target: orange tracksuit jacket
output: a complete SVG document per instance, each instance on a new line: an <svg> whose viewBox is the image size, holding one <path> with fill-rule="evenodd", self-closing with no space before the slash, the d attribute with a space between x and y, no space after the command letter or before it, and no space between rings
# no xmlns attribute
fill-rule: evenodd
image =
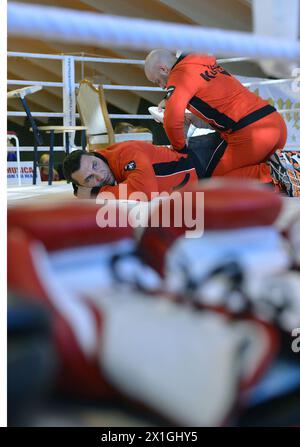
<svg viewBox="0 0 300 447"><path fill-rule="evenodd" d="M195 164L189 154L182 154L167 147L163 146L156 146L147 142L139 141L127 141L125 142L117 143L107 148L95 151L105 158L115 178L117 185L113 186L107 185L101 188L100 192L101 198L105 198L105 192L113 193L116 199L128 199L130 194L138 191L142 192L146 195L148 200L151 200L151 193L160 193L165 191L170 193L185 186L189 183L194 182L198 180ZM120 185L127 185L127 196L123 197Z"/></svg>
<svg viewBox="0 0 300 447"><path fill-rule="evenodd" d="M184 56L180 56L172 68L168 78L167 86L166 105L164 119L164 128L174 149L179 151L185 148L184 121L184 113L186 108L194 114L211 125L216 130L220 133L227 147L213 175L225 175L257 178L266 182L271 181L268 167L264 162L276 149L283 148L286 141L286 127L283 119L269 103L247 89L233 76L223 68L218 65L214 57L206 55L189 54Z"/></svg>

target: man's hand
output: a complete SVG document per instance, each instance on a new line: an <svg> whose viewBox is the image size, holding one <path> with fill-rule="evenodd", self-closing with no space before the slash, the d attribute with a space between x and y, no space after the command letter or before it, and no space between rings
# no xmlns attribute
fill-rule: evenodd
<svg viewBox="0 0 300 447"><path fill-rule="evenodd" d="M158 111L161 112L162 112L162 111L165 107L166 101L164 98L158 105Z"/></svg>
<svg viewBox="0 0 300 447"><path fill-rule="evenodd" d="M92 198L91 192L92 194L92 188L82 187L84 186L78 186L77 193L76 192L76 197L80 199L88 199Z"/></svg>
<svg viewBox="0 0 300 447"><path fill-rule="evenodd" d="M200 118L191 113L186 111L185 114L185 124L188 125L192 125L196 127L197 128L212 129L212 127L206 122Z"/></svg>

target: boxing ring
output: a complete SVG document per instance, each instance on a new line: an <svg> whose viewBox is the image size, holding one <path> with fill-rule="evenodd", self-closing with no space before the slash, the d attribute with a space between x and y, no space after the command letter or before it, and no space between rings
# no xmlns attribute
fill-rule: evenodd
<svg viewBox="0 0 300 447"><path fill-rule="evenodd" d="M218 52L229 55L231 57L218 59L218 63L229 64L254 59L258 61L269 57L276 61L286 60L291 74L290 79L241 79L242 83L252 91L256 91L263 97L267 97L286 120L291 137L286 146L287 150L300 150L300 137L292 131L299 128L300 102L296 99L299 88L298 70L295 65L300 53L298 42L271 37L262 37L253 34L224 31L199 27L127 18L67 10L62 15L54 8L35 5L24 5L11 2L8 6L8 32L14 36L35 37L48 40L59 39L63 42L92 43L96 46L108 46L112 48L126 47L134 49L151 49L157 47L172 49L181 52L186 50L191 51ZM64 127L75 126L77 120L75 90L79 85L75 77L75 65L81 63L81 78L84 77L84 63L103 64L128 64L140 66L144 64L143 60L92 57L72 55L39 54L19 52L8 52L8 58L25 58L29 59L62 61L61 82L52 82L15 79L8 79L8 86L24 86L32 83L37 87L61 88L63 97L62 112L56 113L32 112L32 117L47 118L55 117L62 119ZM103 89L109 91L137 91L162 92L161 88L138 85L118 85L104 84ZM110 114L111 119L153 119L149 114ZM294 93L294 99L272 98L272 90L278 88ZM24 112L16 112L8 111L8 117L25 116ZM41 15L47 17L47 21L39 21ZM32 150L28 147L21 147L21 151ZM71 146L74 145L74 136L71 135ZM61 146L54 149L61 150ZM85 20L88 26L83 25ZM44 150L41 146L38 151Z"/></svg>
<svg viewBox="0 0 300 447"><path fill-rule="evenodd" d="M207 316L199 294L199 301L187 301L200 290L195 288L193 273L198 274L212 252L218 255L224 249L225 256L242 247L241 259L251 260L253 269L259 280L265 275L272 280L281 275L295 275L290 282L293 298L299 284L300 257L292 251L300 239L295 233L299 230L300 198L282 197L263 187L258 193L255 187L241 185L241 192L225 181L225 194L222 198L229 208L224 211L219 200L222 186L211 186L204 181L204 189L208 198L204 210L209 222L205 237L189 242L182 235L178 236L176 225L151 232L151 227L135 232L127 223L126 228L100 228L94 217L99 210L91 200L74 199L71 185L63 181L33 185L9 186L7 191L9 214L9 280L12 287L21 288L29 295L41 297L41 301L53 311L58 323L58 336L67 380L63 385L68 389L68 375L72 377L69 389L76 393L76 386L85 393L85 385L92 381L86 395L102 398L111 391L102 376L102 368L119 392L150 407L171 421L190 426L223 426L238 397L240 382L245 396L276 353L276 335L269 326L260 320L259 308L252 321L232 321L221 315ZM292 63L300 61L300 44L283 39L190 26L66 10L64 14L56 9L34 5L24 5L11 2L8 7L8 30L12 35L68 42L92 43L96 46L150 50L157 46L171 50L215 52L229 56L218 60L221 64L231 64L245 60L265 58ZM33 85L63 89L62 111L56 113L33 111L33 117L60 118L65 126L75 126L77 117L75 90L79 84L75 76L75 65L80 63L84 74L84 63L144 65L143 60L66 55L9 52L7 57L62 61L61 80L57 82L35 81L27 79L8 79L8 86ZM297 70L289 79L242 79L243 84L254 91L263 89L268 98L268 89L285 88L295 93L295 99L287 104L277 91L272 100L292 131L285 150L300 150L300 103L299 99L300 83ZM146 252L150 258L168 263L169 280L186 287L187 298L177 295L142 256ZM163 92L161 88L139 85L118 85L104 84L104 90ZM291 304L286 335L300 314L296 298ZM110 119L153 119L151 114L110 114ZM129 203L129 209L137 208L146 224L149 217L148 203ZM256 275L245 295L247 301L251 297L256 308ZM251 348L244 358L245 365L235 365L239 355L246 346ZM210 289L213 303L217 292L221 294L218 282ZM252 224L235 224L244 213ZM245 292L239 288L237 294L233 293L233 305ZM157 285L156 291L142 287L148 281ZM26 116L25 112L9 111L7 116ZM20 255L21 268L16 268L15 252ZM20 151L31 152L33 147L20 145ZM238 368L243 372L241 382L236 380ZM159 251L173 237L173 245ZM275 310L280 312L281 301L275 303ZM221 244L214 248L214 236ZM207 344L215 347L207 354ZM64 147L56 146L54 151L63 151ZM176 336L181 337L174 349ZM39 146L38 151L45 151L45 146ZM76 149L73 137L70 144ZM41 14L48 19L41 22ZM202 249L202 260L197 258ZM241 205L239 193L245 202ZM257 216L260 224L253 223ZM200 375L204 379L199 386ZM189 364L188 372L183 368Z"/></svg>
<svg viewBox="0 0 300 447"><path fill-rule="evenodd" d="M62 78L60 82L53 82L16 79L8 79L7 85L21 87L28 85L33 85L42 88L52 87L62 89L62 111L57 113L33 111L31 113L33 117L42 118L49 118L54 117L62 119L63 126L75 126L79 115L76 111L76 101L75 90L79 85L75 78L75 71L76 64L81 63L81 76L84 77L84 64L90 62L97 64L116 64L120 67L124 64L144 65L144 60L123 59L67 55L41 54L17 52L8 52L8 58L16 58L44 60L52 60L61 61L62 66L61 73ZM272 95L272 90L278 94L278 99L274 98L273 103L285 119L291 135L290 139L285 146L285 150L299 150L300 146L300 131L294 132L294 128L300 127L300 102L289 100L288 94L293 92L292 87L295 82L295 78L285 79L268 80L261 78L249 78L241 77L241 82L248 88L253 91L259 91L260 95L266 97ZM103 87L105 91L142 91L163 92L162 88L140 85L118 85L104 84ZM47 187L36 185L37 190L25 188L28 193L24 194L14 187L9 186L8 191L8 201L15 200L24 196L29 197L31 193L36 196L41 195L46 198ZM152 114L109 114L110 119L133 119L154 120ZM218 59L218 63L229 64L251 59L246 57L233 57L235 58ZM22 117L26 116L26 112L16 111L8 111L8 117ZM33 152L33 147L29 146L20 146L20 152ZM64 151L64 146L56 146L53 151ZM74 133L69 140L74 150ZM40 152L47 150L47 147L41 146L36 149ZM58 192L65 189L57 185L54 189ZM42 192L38 193L40 187ZM285 107L286 103L290 107Z"/></svg>
<svg viewBox="0 0 300 447"><path fill-rule="evenodd" d="M288 79L241 79L242 83L252 91L257 91L263 97L273 95L265 89L285 88L295 95L293 101L280 98L274 98L273 104L285 119L288 126L288 132L291 136L286 145L286 150L300 150L300 136L292 131L299 128L300 103L297 99L297 93L300 89L297 68L295 69L294 62L300 59L299 42L270 37L262 37L248 33L233 32L166 23L98 14L65 10L64 14L54 8L35 5L24 5L11 2L8 6L8 32L14 36L35 37L48 40L59 39L63 42L93 43L95 45L109 46L113 48L126 47L134 49L151 49L158 47L182 51L186 50L191 51L218 52L230 55L231 57L218 59L218 63L231 64L247 60L270 58L274 60L286 60L291 66L292 77ZM81 77L84 78L84 64L91 62L97 64L123 64L144 65L144 60L92 57L72 55L39 54L19 52L8 52L8 58L26 58L30 59L62 61L61 82L52 82L15 79L8 79L8 86L25 86L31 84L42 87L51 87L62 89L63 102L62 111L58 113L32 112L32 117L47 118L61 118L64 126L75 126L77 117L75 90L79 84L75 78L75 65L81 63ZM139 85L118 85L104 84L103 89L109 91L143 91L162 92L162 88ZM110 114L110 119L154 119L150 114ZM25 112L8 111L8 116L26 116ZM20 151L32 151L31 147L21 147ZM39 21L41 15L47 17L47 21ZM70 144L74 146L74 138L72 134ZM54 151L63 150L63 147L55 147ZM38 147L38 151L44 151L43 147ZM13 196L17 198L17 190ZM88 26L82 24L87 22Z"/></svg>

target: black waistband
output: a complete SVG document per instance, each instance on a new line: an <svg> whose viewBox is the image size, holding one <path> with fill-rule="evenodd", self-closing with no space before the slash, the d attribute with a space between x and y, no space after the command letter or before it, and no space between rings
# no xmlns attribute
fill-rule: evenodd
<svg viewBox="0 0 300 447"><path fill-rule="evenodd" d="M233 133L234 132L243 128L247 126L276 111L274 107L270 105L267 105L249 114L243 118L241 119L235 124L234 124L231 129Z"/></svg>

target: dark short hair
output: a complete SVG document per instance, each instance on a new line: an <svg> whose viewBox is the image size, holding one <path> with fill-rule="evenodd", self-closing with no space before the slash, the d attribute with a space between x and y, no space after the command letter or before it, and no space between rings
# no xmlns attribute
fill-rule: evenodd
<svg viewBox="0 0 300 447"><path fill-rule="evenodd" d="M63 161L63 171L65 179L70 182L76 183L74 179L73 181L72 174L75 172L80 169L81 157L86 154L88 155L88 152L87 152L83 150L76 150L67 155Z"/></svg>
<svg viewBox="0 0 300 447"><path fill-rule="evenodd" d="M89 152L82 150L74 150L76 151L72 151L69 155L67 155L63 161L63 170L64 176L67 181L76 184L78 183L72 178L72 174L80 169L81 159L83 155L92 156L94 156L101 159L106 163L108 162L107 161L103 156L96 152Z"/></svg>

